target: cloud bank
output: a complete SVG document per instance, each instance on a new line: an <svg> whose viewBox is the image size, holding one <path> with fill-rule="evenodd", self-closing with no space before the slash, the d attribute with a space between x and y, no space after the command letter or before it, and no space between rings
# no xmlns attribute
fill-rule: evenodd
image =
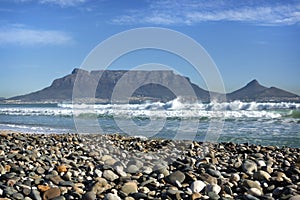
<svg viewBox="0 0 300 200"><path fill-rule="evenodd" d="M234 1L230 0L224 1L210 1L188 0L183 0L179 1L175 0L165 0L161 1L149 1L148 5L145 9L135 10L130 10L123 14L112 19L112 23L119 24L145 24L168 25L177 25L175 24L191 25L203 22L214 21L228 21L252 23L259 25L287 25L300 24L300 2L294 1Z"/></svg>
<svg viewBox="0 0 300 200"><path fill-rule="evenodd" d="M51 30L40 30L30 29L23 27L12 27L8 28L1 28L0 31L0 44L5 45L3 44L24 45L63 45L71 43L73 40L71 36L70 36L66 33L61 31Z"/></svg>

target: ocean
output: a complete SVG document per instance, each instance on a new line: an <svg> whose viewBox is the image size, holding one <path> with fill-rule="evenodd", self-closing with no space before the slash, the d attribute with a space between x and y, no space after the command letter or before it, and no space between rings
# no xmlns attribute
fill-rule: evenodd
<svg viewBox="0 0 300 200"><path fill-rule="evenodd" d="M74 105L70 103L46 104L0 104L0 130L10 130L18 132L33 133L88 133L111 134L115 133L152 138L185 139L201 141L222 142L248 143L252 144L300 147L300 103L282 102L281 103L245 102L236 101L228 103L183 103L178 99L166 103L154 102L149 102L142 104L97 104L93 105L81 104Z"/></svg>

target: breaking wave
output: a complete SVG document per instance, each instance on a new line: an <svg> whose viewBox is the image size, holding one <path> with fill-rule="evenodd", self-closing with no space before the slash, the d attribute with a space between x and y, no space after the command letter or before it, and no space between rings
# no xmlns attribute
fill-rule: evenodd
<svg viewBox="0 0 300 200"><path fill-rule="evenodd" d="M18 106L2 105L0 108L0 115L38 116L52 116L69 117L76 116L84 118L105 117L123 117L128 118L137 117L156 118L164 117L177 119L180 118L191 118L206 119L222 117L227 119L236 118L280 118L284 117L293 118L300 118L300 103L284 102L275 103L245 102L238 101L219 103L214 102L210 103L185 103L178 98L165 103L159 102L149 102L142 104L97 104L93 105L85 104L80 104L62 103L55 106L43 106L39 105L23 106L22 105Z"/></svg>

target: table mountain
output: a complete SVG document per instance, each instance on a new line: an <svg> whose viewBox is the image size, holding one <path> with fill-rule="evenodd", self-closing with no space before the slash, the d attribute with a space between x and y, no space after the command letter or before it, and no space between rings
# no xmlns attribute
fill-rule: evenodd
<svg viewBox="0 0 300 200"><path fill-rule="evenodd" d="M13 97L8 100L29 101L68 101L72 100L73 88L76 79L77 82L77 97L83 99L87 97L91 97L91 94L96 94L92 96L105 102L109 101L116 85L122 77L122 88L127 89L135 85L138 80L143 80L138 84L142 87L136 89L132 96L133 96L132 100L141 101L149 99L160 101L168 101L173 99L177 96L168 88L174 88L178 92L184 96L187 92L183 86L186 85L192 86L198 98L205 101L209 101L209 92L190 82L189 78L178 75L171 71L167 70L145 71L110 70L102 70L89 72L81 69L74 69L72 73L61 78L55 79L51 85L39 91L24 95Z"/></svg>
<svg viewBox="0 0 300 200"><path fill-rule="evenodd" d="M126 94L126 90L132 90L134 91L130 100L132 102L141 102L146 100L163 101L168 101L176 98L175 91L183 96L188 95L185 85L190 85L193 89L198 99L204 102L210 101L210 93L191 82L189 78L176 74L172 71L168 70L142 71L114 70L105 70L91 71L91 72L80 69L74 69L71 74L69 74L61 78L55 79L50 86L38 91L29 94L18 96L8 99L8 101L36 102L53 101L57 102L66 101L71 101L73 93L75 91L77 98L82 99L86 102L90 99L86 98L94 97L98 100L96 101L105 103L110 102L115 86L121 82L122 86L115 97L121 102L126 100L122 99ZM253 80L244 87L226 95L229 101L239 100L242 101L291 101L300 102L300 98L298 95L273 87L269 88L261 85L257 80ZM212 92L211 94L216 98L222 97L223 95ZM78 81L77 88L73 91L75 80ZM138 88L133 88L137 83L142 86Z"/></svg>

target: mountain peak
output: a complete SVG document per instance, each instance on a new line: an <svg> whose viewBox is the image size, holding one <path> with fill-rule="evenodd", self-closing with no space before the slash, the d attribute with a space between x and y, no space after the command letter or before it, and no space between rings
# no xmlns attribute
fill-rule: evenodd
<svg viewBox="0 0 300 200"><path fill-rule="evenodd" d="M258 81L255 79L254 79L248 83L247 86L256 86L260 85Z"/></svg>

